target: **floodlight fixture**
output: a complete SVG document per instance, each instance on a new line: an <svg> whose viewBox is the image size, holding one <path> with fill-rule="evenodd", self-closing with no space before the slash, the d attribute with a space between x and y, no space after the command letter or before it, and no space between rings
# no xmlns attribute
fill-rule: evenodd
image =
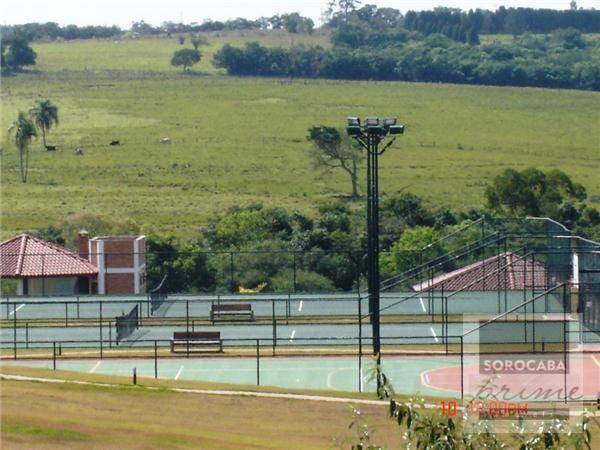
<svg viewBox="0 0 600 450"><path fill-rule="evenodd" d="M348 117L347 120L347 124L349 127L352 126L360 126L360 118L356 117Z"/></svg>
<svg viewBox="0 0 600 450"><path fill-rule="evenodd" d="M384 122L384 126L389 127L397 124L397 120L394 116L393 118L385 118L383 122Z"/></svg>
<svg viewBox="0 0 600 450"><path fill-rule="evenodd" d="M380 122L378 117L367 117L365 120L365 125L366 127L379 126Z"/></svg>
<svg viewBox="0 0 600 450"><path fill-rule="evenodd" d="M362 133L360 126L349 126L346 128L348 136L360 136Z"/></svg>
<svg viewBox="0 0 600 450"><path fill-rule="evenodd" d="M404 132L404 125L400 124L398 125L391 125L388 130L389 134L394 135L403 134Z"/></svg>

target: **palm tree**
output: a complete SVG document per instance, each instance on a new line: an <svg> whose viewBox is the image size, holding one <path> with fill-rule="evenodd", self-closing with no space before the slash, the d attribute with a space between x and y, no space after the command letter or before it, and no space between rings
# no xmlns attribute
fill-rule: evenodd
<svg viewBox="0 0 600 450"><path fill-rule="evenodd" d="M34 122L37 127L42 133L42 137L44 148L46 148L46 132L54 125L58 125L59 122L58 117L58 110L57 106L52 104L49 100L45 99L46 100L38 100L37 104L29 110L30 117Z"/></svg>
<svg viewBox="0 0 600 450"><path fill-rule="evenodd" d="M28 157L29 155L28 148L32 138L37 136L36 128L32 121L27 116L24 112L19 112L18 117L13 123L9 129L9 132L15 131L15 143L19 151L21 182L26 183L27 179L28 163Z"/></svg>

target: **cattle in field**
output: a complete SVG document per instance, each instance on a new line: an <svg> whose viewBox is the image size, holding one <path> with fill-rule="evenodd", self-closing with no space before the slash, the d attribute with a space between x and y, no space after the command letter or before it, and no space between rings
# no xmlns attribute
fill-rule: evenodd
<svg viewBox="0 0 600 450"><path fill-rule="evenodd" d="M56 151L57 147L52 145L45 145L46 152L47 151Z"/></svg>
<svg viewBox="0 0 600 450"><path fill-rule="evenodd" d="M171 144L171 139L169 137L165 137L160 140L161 145L162 144Z"/></svg>
<svg viewBox="0 0 600 450"><path fill-rule="evenodd" d="M113 140L108 144L111 146L116 146L120 145L120 141L118 140Z"/></svg>
<svg viewBox="0 0 600 450"><path fill-rule="evenodd" d="M83 155L83 149L78 147L78 148L75 149L74 152L75 155Z"/></svg>

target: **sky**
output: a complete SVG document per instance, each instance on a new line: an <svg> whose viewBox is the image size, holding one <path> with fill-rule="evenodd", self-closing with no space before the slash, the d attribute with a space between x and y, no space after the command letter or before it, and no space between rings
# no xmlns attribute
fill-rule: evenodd
<svg viewBox="0 0 600 450"><path fill-rule="evenodd" d="M17 24L31 22L56 22L62 25L72 24L81 25L118 25L127 29L132 22L142 20L155 25L168 21L189 23L194 22L200 23L206 19L223 20L239 17L251 19L289 12L298 12L313 19L317 24L326 6L327 0L219 0L215 1L189 0L55 0L28 0L27 2L15 0L4 0L0 8L1 24ZM393 7L402 11L431 9L437 6L444 6L465 9L495 9L501 5L539 8L568 9L570 0L446 0L442 3L438 0L410 0L400 1L378 0L363 0L362 4L374 4L380 7ZM600 8L600 0L577 0L578 6L586 8Z"/></svg>

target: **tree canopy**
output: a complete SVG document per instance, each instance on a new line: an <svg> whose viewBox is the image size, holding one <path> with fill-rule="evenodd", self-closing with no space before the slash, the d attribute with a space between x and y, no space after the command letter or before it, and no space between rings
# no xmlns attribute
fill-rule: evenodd
<svg viewBox="0 0 600 450"><path fill-rule="evenodd" d="M39 100L34 107L30 108L29 112L31 118L37 127L42 132L43 144L46 148L46 133L51 129L53 125L58 125L59 121L58 116L58 107L49 100L48 99Z"/></svg>
<svg viewBox="0 0 600 450"><path fill-rule="evenodd" d="M19 112L18 116L9 129L9 131L14 133L15 144L19 152L20 170L20 176L23 183L27 182L29 155L29 146L32 139L37 135L35 125L32 123L24 112Z"/></svg>
<svg viewBox="0 0 600 450"><path fill-rule="evenodd" d="M350 179L352 187L352 198L358 198L358 172L359 166L362 156L356 143L350 140L344 131L332 127L320 125L309 128L307 138L313 145L310 154L314 166L327 171L332 169L339 168L346 172Z"/></svg>
<svg viewBox="0 0 600 450"><path fill-rule="evenodd" d="M3 69L16 70L21 70L26 66L35 65L37 54L29 45L29 40L22 35L14 35L2 40L1 65Z"/></svg>
<svg viewBox="0 0 600 450"><path fill-rule="evenodd" d="M200 52L196 49L187 49L183 49L175 51L171 59L171 65L175 67L182 66L184 71L188 71L188 68L201 61L201 56Z"/></svg>

